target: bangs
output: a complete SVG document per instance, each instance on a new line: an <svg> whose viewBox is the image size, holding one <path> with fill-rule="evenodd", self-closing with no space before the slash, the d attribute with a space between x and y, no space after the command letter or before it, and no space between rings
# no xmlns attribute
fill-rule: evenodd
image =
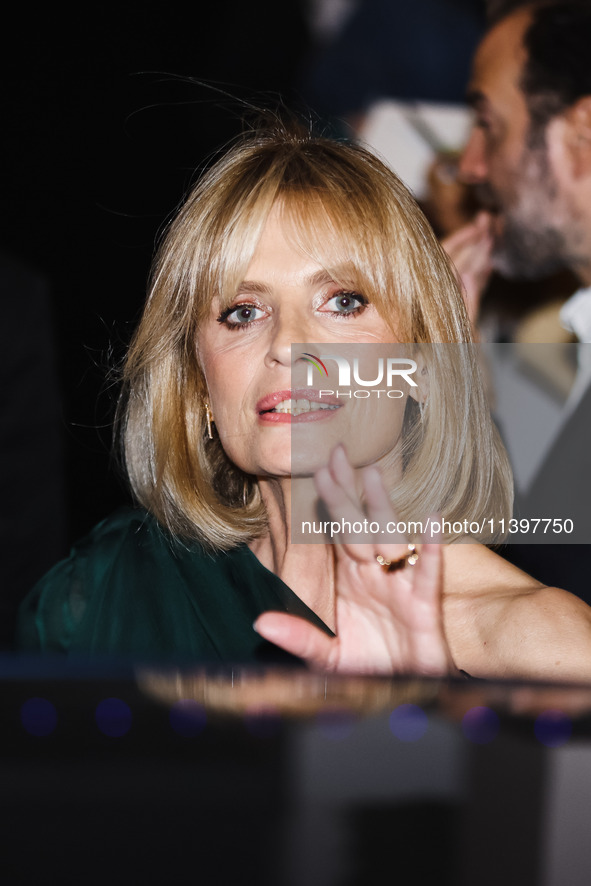
<svg viewBox="0 0 591 886"><path fill-rule="evenodd" d="M315 261L337 285L360 292L373 304L396 339L409 342L468 340L461 296L447 260L412 196L392 171L368 151L337 143L295 141L280 145L259 144L240 151L211 172L198 187L187 208L187 241L191 241L189 259L190 296L193 314L192 334L209 313L213 299L218 298L221 311L230 307L252 261L271 211L278 210L286 236L294 246ZM451 296L458 310L445 311L441 298L442 290Z"/></svg>
<svg viewBox="0 0 591 886"><path fill-rule="evenodd" d="M375 219L370 215L360 215L358 209L343 199L341 194L317 190L313 195L289 192L281 196L280 210L285 234L289 241L323 268L334 282L346 289L352 289L367 297L376 307L387 324L394 328L399 311L394 270L395 263L391 262L392 248L388 249L382 232L376 229Z"/></svg>
<svg viewBox="0 0 591 886"><path fill-rule="evenodd" d="M221 311L230 306L251 264L266 224L272 211L278 211L286 240L325 270L328 277L343 288L358 291L374 304L392 332L399 328L401 307L397 294L401 281L397 280L396 267L404 267L403 260L374 213L366 212L361 216L342 196L320 188L305 193L279 185L258 196L227 228L218 253L219 262L215 271L215 282L208 301L208 308L214 297L218 297Z"/></svg>
<svg viewBox="0 0 591 886"><path fill-rule="evenodd" d="M238 205L226 207L214 229L208 232L209 250L208 261L205 267L207 275L200 288L200 296L197 301L202 318L209 312L213 299L218 297L220 309L224 310L231 304L253 258L266 223L274 204L279 183L270 179L255 193L248 194Z"/></svg>

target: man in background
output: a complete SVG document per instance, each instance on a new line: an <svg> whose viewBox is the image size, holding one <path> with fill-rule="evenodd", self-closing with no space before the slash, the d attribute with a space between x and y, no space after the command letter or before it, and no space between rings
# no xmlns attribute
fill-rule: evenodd
<svg viewBox="0 0 591 886"><path fill-rule="evenodd" d="M583 287L562 307L560 319L575 341L591 342L591 60L591 5L581 0L555 0L508 7L498 4L497 16L476 50L468 94L476 119L459 165L461 178L473 186L484 211L474 222L444 243L464 281L473 317L484 279L492 268L508 278L542 278L564 267L575 273ZM578 395L576 407L565 412L565 420L524 500L517 506L525 512L569 506L568 490L576 489L580 501L591 502L590 434L591 386ZM545 583L565 587L591 602L591 549L588 544L579 545L509 545L507 557ZM560 517L559 513L535 513L541 517ZM562 501L556 501L556 489L564 493ZM546 496L551 484L554 498Z"/></svg>

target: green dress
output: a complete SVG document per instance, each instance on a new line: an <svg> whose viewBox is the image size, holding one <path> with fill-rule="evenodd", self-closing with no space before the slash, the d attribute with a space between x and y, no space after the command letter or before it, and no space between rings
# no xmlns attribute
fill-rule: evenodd
<svg viewBox="0 0 591 886"><path fill-rule="evenodd" d="M168 535L151 515L142 510L124 509L103 521L35 586L21 606L17 641L20 648L29 651L56 651L78 653L111 653L136 656L185 658L201 662L249 663L296 660L262 639L252 628L255 619L266 610L284 611L304 618L330 633L329 629L280 579L262 565L245 544L225 553L209 555L197 543L182 543Z"/></svg>

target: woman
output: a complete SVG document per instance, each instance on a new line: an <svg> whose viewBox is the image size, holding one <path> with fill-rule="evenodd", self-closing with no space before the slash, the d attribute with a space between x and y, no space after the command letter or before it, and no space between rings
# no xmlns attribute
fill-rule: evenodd
<svg viewBox="0 0 591 886"><path fill-rule="evenodd" d="M445 519L466 513L493 520L507 513L506 465L485 410L471 354L449 361L449 345L470 341L469 324L453 272L412 198L385 165L362 149L279 128L246 137L204 174L169 229L155 263L150 295L126 362L122 425L126 468L141 510L118 514L103 523L31 593L21 616L21 640L28 648L186 655L204 660L257 661L279 654L279 647L322 669L362 672L469 673L473 675L578 679L591 678L591 610L566 592L543 588L480 544L439 545L430 539L409 553L407 540L381 532L396 519L384 484L395 485L401 511L419 500L425 516L432 501ZM369 447L348 456L334 429L359 414L300 385L296 375L325 348L382 346L398 343L445 343L431 351L406 350L415 367L391 433L383 436L379 418L370 424ZM292 434L305 428L310 435L299 479L333 521L369 522L375 529L361 538L341 532L337 544L291 544ZM405 446L407 437L418 445L409 453Z"/></svg>

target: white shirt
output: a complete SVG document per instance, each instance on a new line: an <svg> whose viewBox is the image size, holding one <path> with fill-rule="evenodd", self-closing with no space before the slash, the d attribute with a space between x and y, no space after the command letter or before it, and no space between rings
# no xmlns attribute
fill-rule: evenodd
<svg viewBox="0 0 591 886"><path fill-rule="evenodd" d="M571 389L566 399L560 402L543 390L544 386L539 384L523 371L522 360L516 345L501 346L500 355L493 369L493 376L496 384L497 414L503 421L506 444L512 461L517 486L524 493L530 487L563 426L573 413L591 382L591 287L577 291L562 307L560 313L560 324L577 338L579 344L555 345L533 344L525 347L548 349L549 363L552 363L553 348L576 348L576 371Z"/></svg>
<svg viewBox="0 0 591 886"><path fill-rule="evenodd" d="M591 343L591 287L587 287L579 290L565 302L560 311L560 317L561 325L576 336L579 342L587 343Z"/></svg>
<svg viewBox="0 0 591 886"><path fill-rule="evenodd" d="M574 334L580 344L577 348L577 362L578 368L576 378L565 406L566 416L571 414L586 389L591 382L591 286L579 290L565 302L560 311L560 320L563 327Z"/></svg>

